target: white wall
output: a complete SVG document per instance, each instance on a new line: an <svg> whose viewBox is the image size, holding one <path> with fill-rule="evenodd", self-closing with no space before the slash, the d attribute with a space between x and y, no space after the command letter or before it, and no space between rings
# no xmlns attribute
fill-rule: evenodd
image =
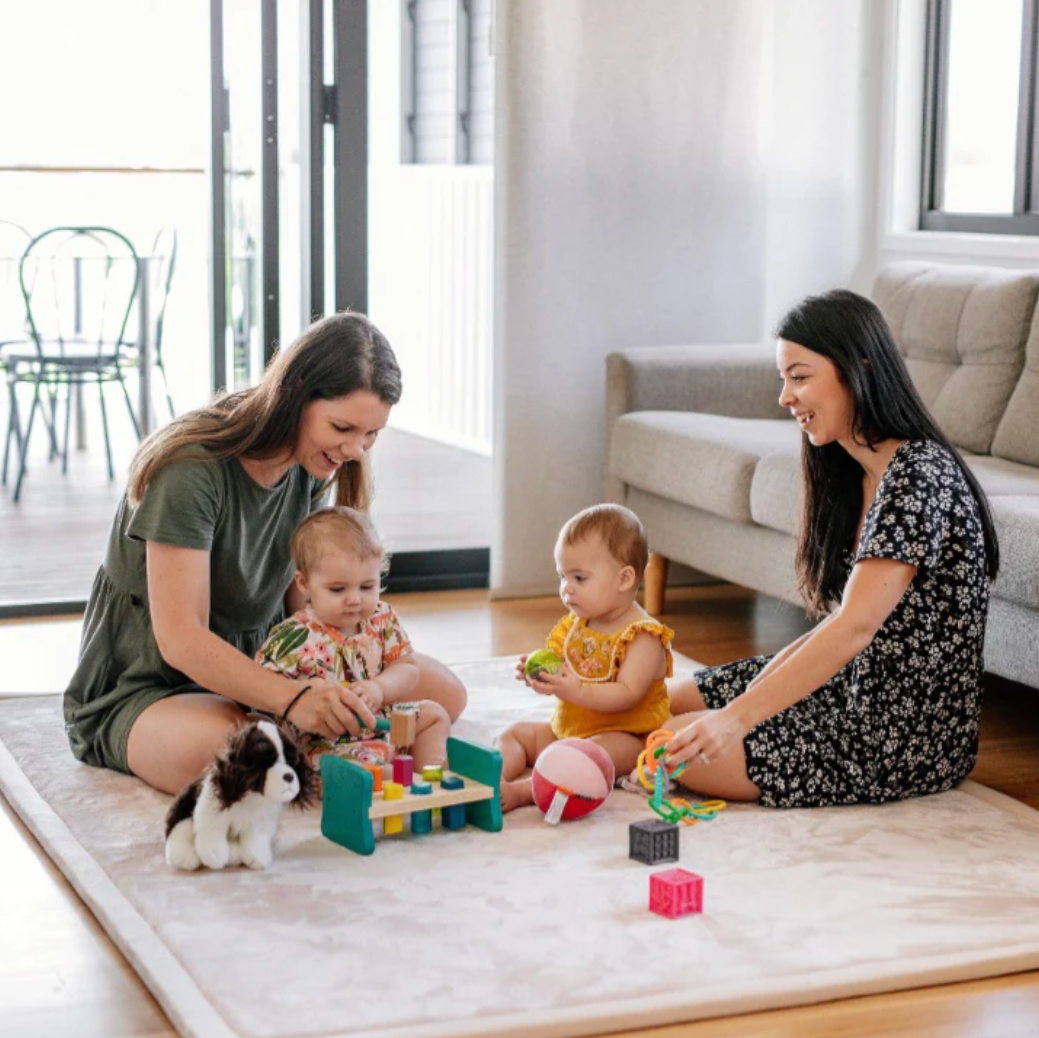
<svg viewBox="0 0 1039 1038"><path fill-rule="evenodd" d="M604 356L614 349L664 342L737 342L764 338L787 303L809 291L841 284L861 287L872 262L877 75L880 35L870 0L498 0L496 11L497 109L495 344L495 480L499 511L492 547L492 592L499 596L542 593L555 586L551 551L559 525L573 512L602 498L604 465Z"/></svg>
<svg viewBox="0 0 1039 1038"><path fill-rule="evenodd" d="M771 330L788 308L805 295L840 286L868 294L875 276L878 164L883 63L883 4L872 0L779 0L771 4L773 15L771 104L766 128L768 195L767 289L764 304L766 330Z"/></svg>

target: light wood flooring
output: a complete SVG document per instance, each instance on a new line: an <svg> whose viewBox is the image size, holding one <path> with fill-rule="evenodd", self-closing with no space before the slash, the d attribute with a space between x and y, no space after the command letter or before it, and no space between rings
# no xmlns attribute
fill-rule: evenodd
<svg viewBox="0 0 1039 1038"><path fill-rule="evenodd" d="M171 1025L111 941L6 803L0 798L0 1036L8 1038L176 1038ZM1022 1038L1039 1035L1039 971L1001 978L626 1033L621 1038L867 1038L883 1035L923 1038ZM540 643L561 609L555 598L489 602L484 592L446 592L398 596L393 600L417 645L449 661L523 652ZM664 618L677 631L676 648L705 663L719 663L755 653L776 651L808 628L799 611L781 602L727 585L672 591ZM1039 693L993 680L986 696L980 758L974 777L1039 809ZM77 621L66 619L50 622L0 623L0 692L56 690L75 655ZM710 983L710 965L673 963L675 984ZM666 968L667 964L650 963L646 968Z"/></svg>
<svg viewBox="0 0 1039 1038"><path fill-rule="evenodd" d="M45 431L39 424L32 436L30 464L17 505L11 498L18 467L12 459L7 486L0 488L0 607L39 602L85 602L106 549L109 530L124 489L129 463L136 444L124 404L117 392L109 392L108 410L112 431L115 479L108 480L96 398L89 416L87 435L90 450L70 452L68 475L62 475L60 460L48 460ZM377 494L372 513L391 553L486 547L490 543L492 484L491 458L394 429L386 429L372 455Z"/></svg>

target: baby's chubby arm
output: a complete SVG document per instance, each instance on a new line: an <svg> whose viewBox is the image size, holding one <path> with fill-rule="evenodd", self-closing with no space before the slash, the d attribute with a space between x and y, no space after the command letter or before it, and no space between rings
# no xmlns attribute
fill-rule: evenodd
<svg viewBox="0 0 1039 1038"><path fill-rule="evenodd" d="M375 677L353 683L351 687L368 705L370 709L376 710L383 706L407 700L419 681L421 675L418 667L407 654L386 664L381 672Z"/></svg>
<svg viewBox="0 0 1039 1038"><path fill-rule="evenodd" d="M538 678L529 680L530 686L540 694L556 696L563 701L605 712L623 712L635 706L647 695L652 683L666 674L666 658L660 640L647 632L640 632L632 640L615 682L584 684L568 666L555 674L542 673Z"/></svg>

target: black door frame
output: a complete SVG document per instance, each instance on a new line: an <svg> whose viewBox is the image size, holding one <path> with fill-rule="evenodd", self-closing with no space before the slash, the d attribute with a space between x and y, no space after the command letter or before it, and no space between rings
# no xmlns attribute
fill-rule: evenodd
<svg viewBox="0 0 1039 1038"><path fill-rule="evenodd" d="M334 279L334 310L368 310L368 0L332 0L330 25L326 25L325 0L308 0L306 15L309 34L305 88L309 101L308 126L309 246L303 261L309 265L309 313L313 319L325 315L325 191L333 191ZM279 291L276 0L261 0L261 44L263 55L263 125L257 130L264 134L262 177L262 337L265 364L271 357L278 337ZM223 75L223 0L211 0L212 140L211 144L212 246L211 278L214 390L226 387L226 262L225 135L229 130L229 103ZM489 547L395 553L386 588L392 591L481 588L489 585ZM325 124L333 125L333 184L325 183ZM326 30L332 36L334 84L324 83L324 47Z"/></svg>

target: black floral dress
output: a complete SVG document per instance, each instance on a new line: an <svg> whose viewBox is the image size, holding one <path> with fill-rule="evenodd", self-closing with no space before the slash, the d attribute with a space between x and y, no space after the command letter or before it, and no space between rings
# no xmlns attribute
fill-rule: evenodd
<svg viewBox="0 0 1039 1038"><path fill-rule="evenodd" d="M748 776L761 789L763 806L800 807L883 802L945 791L967 776L976 760L981 699L982 658L989 590L983 531L977 504L955 459L942 445L929 441L907 441L896 450L866 516L857 553L847 552L847 577L856 561L867 558L895 559L919 567L914 580L869 646L822 687L781 713L761 723L744 738ZM759 656L699 672L695 679L708 707L721 708L741 693L772 657Z"/></svg>

